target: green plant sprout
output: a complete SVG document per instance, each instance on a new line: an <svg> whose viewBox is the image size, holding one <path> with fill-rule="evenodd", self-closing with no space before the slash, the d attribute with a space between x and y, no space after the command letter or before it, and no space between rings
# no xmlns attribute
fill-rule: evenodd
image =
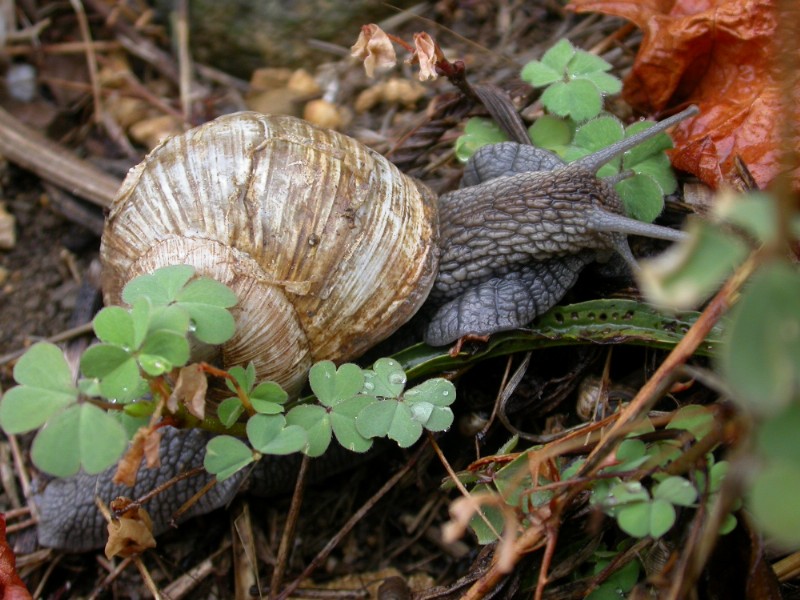
<svg viewBox="0 0 800 600"><path fill-rule="evenodd" d="M217 343L233 334L233 319L227 309L235 304L236 298L228 288L211 279L199 278L190 282L195 270L187 265L166 268L134 280L124 289L123 298L132 308L108 307L99 312L92 323L100 343L91 347L81 357L80 368L84 377L74 384L71 371L61 351L53 344L39 343L31 347L15 366L14 377L20 385L8 391L0 403L0 424L7 433L20 433L39 429L33 443L32 458L37 467L53 475L70 476L82 466L87 473L97 473L117 462L126 447L128 435L124 426L131 419L142 421L155 407L155 402L143 398L163 383L165 375L174 368L184 366L189 360L188 332L206 343ZM118 412L130 408L128 416ZM108 413L102 408L117 409Z"/></svg>
<svg viewBox="0 0 800 600"><path fill-rule="evenodd" d="M602 111L603 95L607 94L611 95L619 93L621 89L621 80L607 72L613 67L605 60L588 52L575 48L567 39L561 39L543 55L541 61L531 61L524 66L521 72L521 78L535 87L545 87L541 100L550 112L561 117L568 117L577 122L585 121L595 117Z"/></svg>
<svg viewBox="0 0 800 600"><path fill-rule="evenodd" d="M238 301L231 290L219 282L195 275L194 267L182 265L163 268L130 281L121 295L130 308L113 306L102 309L92 323L99 342L87 349L79 360L83 377L76 384L62 351L50 343L35 344L20 358L13 372L18 385L5 393L0 404L0 425L9 434L38 430L32 447L32 459L40 470L61 477L73 475L82 467L87 473L99 473L119 460L134 432L157 410L188 424L187 412L201 419L205 412L182 398L175 409L167 401L178 392L181 369L190 361L190 337L207 344L222 344L234 334L235 322L229 310ZM243 431L252 449L233 435L216 436L209 442L204 464L220 481L263 456L302 452L319 457L328 447L334 435L343 446L358 453L370 449L374 436L390 437L406 448L418 440L424 429L441 432L451 426L454 417L449 407L455 399L455 386L445 379L431 379L405 391L407 376L397 361L380 358L370 370L348 363L337 368L330 360L315 364L310 371L310 384L319 404L298 404L284 415L288 395L276 382L257 382L254 365L236 366L226 372L206 365L201 376L221 376L234 396L224 399L217 408L218 429L230 429L246 418Z"/></svg>
<svg viewBox="0 0 800 600"><path fill-rule="evenodd" d="M583 50L574 48L568 40L562 39L544 54L541 61L531 61L522 69L521 78L533 86L545 88L540 99L548 113L537 119L527 132L534 145L553 152L569 163L653 125L649 122L637 122L626 127L614 116L602 113L604 95L617 94L621 88L620 80L607 72L612 68L608 62ZM628 216L650 223L663 211L664 197L676 191L677 183L664 150L673 147L668 134L660 134L624 154L622 158L606 164L598 173L600 177L615 175L622 170L633 171L634 175L616 183L615 188L623 202ZM464 134L455 141L455 152L458 159L465 162L482 146L508 140L505 134L492 121L475 117L467 121Z"/></svg>
<svg viewBox="0 0 800 600"><path fill-rule="evenodd" d="M19 385L7 391L0 403L0 425L9 434L39 430L34 441L33 461L41 471L67 477L81 468L94 474L116 463L129 440L170 397L180 376L175 371L186 363L187 337L202 336L208 343L220 343L233 332L233 320L228 309L235 301L229 290L215 281L194 277L192 267L176 266L134 279L123 292L132 308L110 307L99 312L94 323L100 343L87 350L80 361L84 376L76 384L61 350L48 343L35 344L19 360L13 373ZM343 365L336 371L329 362L313 367L310 380L320 404L305 399L286 413L287 394L274 382L256 382L253 365L233 367L227 372L204 366L202 375L222 377L233 395L221 402L215 419L207 415L200 425L186 400L171 417L178 426L200 426L235 436L247 437L245 418L285 415L287 427L297 425L305 431L305 442L296 428L285 434L282 420L255 418L253 447L285 452L288 443L315 457L327 449L332 435L353 451L364 451L371 445L373 436L387 436L405 446L412 444L422 430L439 431L449 427L452 417L449 406L456 394L453 385L438 379L405 391L403 364L411 377L421 380L441 372L525 348L546 347L566 341L624 339L666 348L675 344L696 314L666 315L633 301L595 301L563 307L571 317L565 320L560 309L541 319L536 333L514 332L499 335L482 353L455 358L418 344L399 353L393 363L382 361L365 371L354 365ZM253 449L236 439L223 438L212 445L212 467L221 478L253 461ZM363 409L372 415L375 421L357 420ZM707 352L714 348L714 339L708 339Z"/></svg>
<svg viewBox="0 0 800 600"><path fill-rule="evenodd" d="M286 416L274 414L257 414L247 421L247 437L252 450L243 442L231 436L219 436L209 441L204 466L220 480L229 477L264 454L285 454L301 451L312 457L322 455L328 448L334 436L343 447L354 452L365 452L370 449L375 437L388 437L403 447L412 446L421 436L424 429L435 433L450 428L454 418L450 406L455 399L455 387L450 381L440 378L430 379L415 387L405 390L407 377L398 362L389 358L381 358L369 369L363 369L349 362L337 368L332 361L316 362L309 374L309 382L319 404L300 404L289 410Z"/></svg>
<svg viewBox="0 0 800 600"><path fill-rule="evenodd" d="M715 462L712 452L705 455L705 469L695 469L686 476L668 474L666 468L686 450L677 439L667 439L647 444L637 437L654 431L652 424L646 419L618 447L614 464L601 470L601 476L590 484L590 503L615 520L622 531L634 538L660 538L670 531L676 521L678 508L698 508L698 499L703 498L707 509L715 501L729 466L725 461ZM491 483L480 482L470 491L474 495L488 494L498 496L505 505L518 512L522 523L526 523L527 515L546 505L552 498L552 484L557 481L566 484L574 477L583 462L582 458L572 461L560 460L558 476L540 474L535 482L531 475L531 464L537 463L534 455L541 447L535 446L522 452L511 462L503 466L491 475ZM704 406L689 405L674 413L664 429L689 432L698 441L711 432L714 418L712 412ZM503 529L503 511L493 504L483 506L484 519L477 515L469 523L481 544L491 543L497 539L495 532ZM721 535L730 532L736 525L735 516L728 514L720 531ZM654 482L649 488L641 480L645 474ZM462 483L468 483L477 476L471 474L462 478ZM513 447L505 446L498 454L507 454Z"/></svg>
<svg viewBox="0 0 800 600"><path fill-rule="evenodd" d="M747 505L759 526L778 543L793 545L800 543L800 515L788 498L794 498L800 491L800 444L796 432L800 424L800 305L800 271L796 263L788 260L784 249L800 240L800 216L796 211L788 213L788 218L779 217L778 198L764 193L735 194L729 191L718 196L711 212L704 220L695 219L688 226L689 239L676 245L659 258L645 262L639 276L641 288L652 302L686 308L703 303L735 270L741 272L749 262L754 270L729 316L715 364L733 400L753 423L754 445L751 456L759 465L747 482Z"/></svg>
<svg viewBox="0 0 800 600"><path fill-rule="evenodd" d="M629 561L615 571L602 583L587 596L587 600L619 600L627 597L639 580L642 568L639 560L635 559ZM622 548L615 550L596 550L590 559L592 567L591 576L596 577L602 573L621 552Z"/></svg>

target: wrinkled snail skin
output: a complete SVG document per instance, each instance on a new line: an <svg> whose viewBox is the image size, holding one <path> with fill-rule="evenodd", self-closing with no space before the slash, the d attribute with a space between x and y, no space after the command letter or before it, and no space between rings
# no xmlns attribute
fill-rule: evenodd
<svg viewBox="0 0 800 600"><path fill-rule="evenodd" d="M255 361L258 378L277 381L296 394L313 362L326 359L342 362L355 358L409 320L428 296L434 311L424 339L433 346L446 345L467 334L483 335L524 326L557 303L574 283L584 266L618 252L635 267L626 236L633 233L675 241L682 233L622 217L622 205L611 184L595 177L596 170L611 159L697 111L691 108L609 148L567 165L550 152L509 142L483 148L467 164L461 188L437 199L426 186L400 173L388 160L345 135L321 130L295 118L243 113L223 117L165 142L129 173L111 209L101 247L105 303L120 304L122 287L133 277L169 265L186 263L232 287L238 296L236 337L221 348L225 366ZM140 471L136 490L112 487L112 472L52 481L34 497L40 511L39 536L41 544L76 551L102 546L106 527L94 504L95 494L107 500L121 494L133 498L179 472L202 464L206 433L167 430L162 440L162 469ZM158 532L165 529L170 515L201 483L195 478L154 498L147 506ZM269 458L253 470L249 484L263 492L280 491L297 463ZM218 487L189 514L200 514L227 503L239 488L239 475ZM328 455L311 463L328 472Z"/></svg>
<svg viewBox="0 0 800 600"><path fill-rule="evenodd" d="M438 202L441 232L439 272L431 294L432 301L443 305L432 318L424 340L434 346L448 344L465 335L485 335L524 326L557 303L574 283L583 267L616 251L635 269L637 265L628 245L627 234L635 234L671 240L681 239L683 234L668 228L640 222L625 216L622 203L611 182L596 178L596 172L601 166L638 144L697 112L695 106L632 136L568 165L554 154L534 147L508 142L481 148L468 163L460 189L442 196Z"/></svg>
<svg viewBox="0 0 800 600"><path fill-rule="evenodd" d="M208 437L206 433L198 430L164 433L160 450L162 467L157 469L141 469L134 489L112 483L115 468L96 475L79 474L69 478L37 482L34 497L39 512L38 537L40 545L80 552L102 547L107 542L107 530L105 520L95 504L95 496L99 497L107 504L116 497L138 498L174 476L202 464L202 458ZM212 479L211 475L205 474L178 482L169 492L159 496L158 501L147 504L145 508L153 519L155 536L168 529L172 514L199 489ZM243 472L216 485L191 508L186 517L203 514L230 502L242 484ZM273 475L292 477L287 469L273 469ZM276 489L287 488L287 482L275 482L284 484Z"/></svg>
<svg viewBox="0 0 800 600"><path fill-rule="evenodd" d="M96 475L81 473L69 478L35 482L34 499L39 512L38 537L40 545L76 552L81 552L103 547L107 540L107 523L95 504L95 496L100 498L107 504L116 497L139 498L177 475L203 465L206 444L211 436L205 431L164 428L160 447L161 467L154 469L140 469L134 489L112 483L115 467ZM265 457L250 470L241 471L210 488L177 522L182 521L228 505L238 493L245 491L254 495L265 497L291 492L302 460L300 455ZM182 480L144 505L153 522L154 536L169 530L174 513L213 477L205 472L198 476ZM309 461L308 481L321 481L361 462L362 458L335 445L324 456Z"/></svg>

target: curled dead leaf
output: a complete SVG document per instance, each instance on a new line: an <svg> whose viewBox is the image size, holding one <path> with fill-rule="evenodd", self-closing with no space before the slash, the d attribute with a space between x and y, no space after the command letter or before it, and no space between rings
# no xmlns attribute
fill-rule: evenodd
<svg viewBox="0 0 800 600"><path fill-rule="evenodd" d="M127 498L121 497L112 501L110 507L116 512L126 510L118 519L112 519L107 526L109 538L105 548L105 554L108 559L117 556L125 558L142 552L147 549L156 547L156 543L152 531L152 522L147 512L140 507L128 508L133 502Z"/></svg>
<svg viewBox="0 0 800 600"><path fill-rule="evenodd" d="M146 464L148 468L155 468L160 467L160 453L159 453L161 438L161 428L155 428L146 435L144 443L144 456Z"/></svg>
<svg viewBox="0 0 800 600"><path fill-rule="evenodd" d="M199 364L191 364L181 368L173 391L168 400L167 407L172 413L177 412L180 403L185 405L189 412L200 420L204 419L205 409L205 402L208 385L206 376Z"/></svg>
<svg viewBox="0 0 800 600"><path fill-rule="evenodd" d="M113 479L113 483L122 484L132 488L135 484L138 471L143 457L145 458L148 467L153 468L160 466L160 460L159 451L161 436L160 430L149 426L140 428L135 434L128 449L118 463L116 472Z"/></svg>
<svg viewBox="0 0 800 600"><path fill-rule="evenodd" d="M118 463L116 471L113 480L114 483L134 487L136 480L136 475L144 453L144 441L145 437L143 433L144 428L137 431L128 449Z"/></svg>

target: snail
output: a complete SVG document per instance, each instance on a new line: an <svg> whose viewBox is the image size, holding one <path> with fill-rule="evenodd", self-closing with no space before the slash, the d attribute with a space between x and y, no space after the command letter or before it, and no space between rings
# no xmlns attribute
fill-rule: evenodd
<svg viewBox="0 0 800 600"><path fill-rule="evenodd" d="M312 363L326 358L339 362L353 359L401 326L427 301L434 307L424 340L434 346L446 345L466 335L485 335L526 325L561 299L585 265L617 252L632 265L636 264L627 243L628 233L677 241L682 232L626 218L612 182L596 178L597 169L614 158L698 111L694 106L612 146L566 165L553 153L509 141L481 148L467 164L460 188L438 198L426 185L401 173L387 159L345 135L320 129L295 118L246 112L225 116L162 143L128 174L112 204L101 243L102 279L105 303L119 304L123 285L133 277L170 264L192 264L198 272L229 285L238 296L236 336L219 350L225 366L254 361L258 378L276 381L297 394ZM94 509L92 496L110 487L110 474L76 480L55 480L39 494L37 502L43 515L38 531L42 544L80 549L103 542L104 523L97 518L88 526L86 512ZM176 442L166 435L161 448L187 443L171 466L189 468L202 459L202 443ZM137 489L152 487L156 475L143 469ZM163 510L149 506L158 530ZM220 492L217 506L231 497ZM81 540L72 538L80 522ZM99 528L99 540L90 540Z"/></svg>

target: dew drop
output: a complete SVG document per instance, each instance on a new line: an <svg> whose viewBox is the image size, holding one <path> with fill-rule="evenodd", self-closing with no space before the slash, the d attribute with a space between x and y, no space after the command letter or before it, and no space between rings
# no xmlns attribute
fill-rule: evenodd
<svg viewBox="0 0 800 600"><path fill-rule="evenodd" d="M366 381L363 386L365 390L373 390L375 387L373 383L368 381Z"/></svg>
<svg viewBox="0 0 800 600"><path fill-rule="evenodd" d="M447 396L449 395L449 391L448 390L444 390L443 392L442 390L442 396Z"/></svg>
<svg viewBox="0 0 800 600"><path fill-rule="evenodd" d="M406 378L404 374L397 373L390 374L388 379L390 383L396 385L406 383Z"/></svg>

